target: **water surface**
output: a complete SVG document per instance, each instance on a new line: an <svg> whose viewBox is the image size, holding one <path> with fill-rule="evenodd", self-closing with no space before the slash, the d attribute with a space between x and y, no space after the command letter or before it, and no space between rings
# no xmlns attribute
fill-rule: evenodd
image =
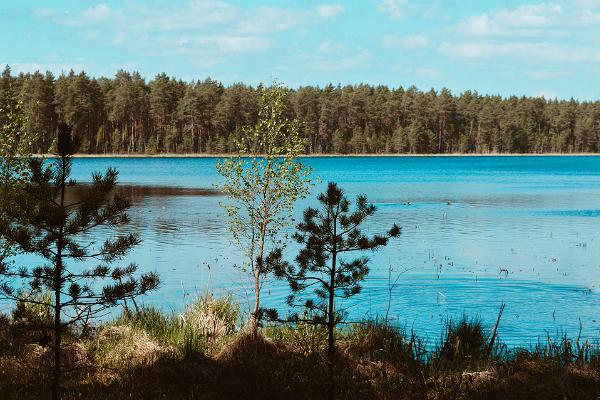
<svg viewBox="0 0 600 400"><path fill-rule="evenodd" d="M480 317L487 324L494 324L501 302L507 303L499 331L502 339L512 345L529 345L547 333L565 332L576 337L582 324L584 337L600 339L600 157L591 156L563 157L332 157L303 159L320 179L312 192L322 191L328 181L336 181L352 197L363 192L379 209L368 225L371 233L387 230L394 222L402 227L402 236L371 256L371 270L362 293L355 300L347 302L352 320L386 314L390 297L388 274L390 266L396 271L405 271L392 291L389 314L398 324L434 340L439 337L443 320L460 318L463 314ZM223 213L218 203L226 199L213 189L219 178L214 168L217 158L83 158L75 160L74 175L79 181L89 181L90 173L110 166L118 168L125 193L133 200L131 229L139 233L144 243L131 253L128 261L135 261L145 270L158 270L163 282L160 290L145 300L176 311L196 293L207 289L233 291L244 304L251 295L251 282L236 266L243 262L243 254L230 243ZM288 290L282 282L269 282L265 290L265 304L283 309ZM297 204L296 219L313 200L314 196ZM286 253L291 260L298 247L291 245Z"/></svg>

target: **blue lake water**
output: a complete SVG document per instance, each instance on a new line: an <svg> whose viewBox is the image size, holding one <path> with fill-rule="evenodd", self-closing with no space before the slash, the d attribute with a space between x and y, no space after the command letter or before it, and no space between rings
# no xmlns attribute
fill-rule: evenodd
<svg viewBox="0 0 600 400"><path fill-rule="evenodd" d="M361 294L346 303L352 320L385 315L389 298L388 273L390 265L395 271L405 271L392 291L389 315L396 323L432 340L439 339L444 319L458 319L464 314L481 318L487 325L493 325L502 301L507 305L498 331L502 340L510 345L530 345L547 334L566 333L576 338L581 325L583 338L600 339L600 156L559 157L345 157L309 158L302 161L313 168L313 176L321 179L314 188L314 194L323 190L328 181L336 181L352 197L363 192L379 209L368 225L368 232L387 230L394 222L402 227L402 236L371 256L371 270ZM138 263L142 270L158 270L162 280L161 289L144 301L177 311L197 293L207 289L232 291L244 305L252 298L251 281L236 267L244 260L242 252L231 244L220 202L226 198L191 190L155 191L142 189L132 197L131 229L140 234L143 242L126 260ZM111 166L119 170L121 184L192 189L211 189L219 181L214 158L84 158L75 160L74 177L80 181L89 181L91 172ZM286 284L270 281L265 284L264 299L266 305L285 309ZM302 210L314 201L312 196L298 203L295 214L300 217ZM287 248L288 259L295 256L297 247L292 245Z"/></svg>

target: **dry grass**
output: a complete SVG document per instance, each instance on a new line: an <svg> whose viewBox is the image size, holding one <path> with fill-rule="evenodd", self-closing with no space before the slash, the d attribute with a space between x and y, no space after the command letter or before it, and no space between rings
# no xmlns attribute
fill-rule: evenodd
<svg viewBox="0 0 600 400"><path fill-rule="evenodd" d="M103 367L116 368L124 368L145 365L149 365L155 362L159 359L173 354L174 349L166 346L162 346L152 339L149 334L142 330L136 329L127 325L120 326L109 326L101 330L97 338L88 342L87 347L94 356L95 364Z"/></svg>
<svg viewBox="0 0 600 400"><path fill-rule="evenodd" d="M308 325L267 327L264 334L253 335L237 330L239 311L230 301L206 296L190 305L182 317L147 308L134 317L122 317L98 330L93 338L68 344L65 349L65 399L100 399L325 399L327 391L327 367L324 356L325 334L321 328ZM417 336L377 322L358 324L338 333L337 390L339 399L564 399L594 399L600 396L600 360L598 346L585 342L571 341L566 338L548 339L532 348L486 355L487 335L479 322L466 320L448 326L439 347L429 352ZM48 372L51 365L50 349L34 342L28 344L14 338L24 322L4 318L5 324L0 329L0 400L47 398L49 386Z"/></svg>
<svg viewBox="0 0 600 400"><path fill-rule="evenodd" d="M229 336L236 332L238 323L240 323L240 306L234 302L231 295L220 297L216 297L211 293L205 293L197 298L194 302L186 307L185 311L181 316L182 324L192 329L191 330L205 339L210 346L217 346L220 340Z"/></svg>

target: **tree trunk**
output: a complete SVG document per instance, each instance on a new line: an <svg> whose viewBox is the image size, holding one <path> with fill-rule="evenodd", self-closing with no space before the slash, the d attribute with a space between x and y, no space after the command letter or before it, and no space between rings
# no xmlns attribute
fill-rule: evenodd
<svg viewBox="0 0 600 400"><path fill-rule="evenodd" d="M61 343L62 329L60 315L61 311L60 284L62 264L61 258L60 248L57 257L57 261L55 277L55 284L58 288L55 288L55 305L54 309L55 313L54 320L54 365L53 376L52 399L55 400L60 400L60 378L61 356Z"/></svg>
<svg viewBox="0 0 600 400"><path fill-rule="evenodd" d="M330 274L330 281L328 305L327 327L328 333L328 362L329 388L328 399L333 400L335 397L335 371L334 367L335 357L335 312L334 307L335 285L336 266L337 256L337 221L334 224L334 230L332 252L332 262Z"/></svg>
<svg viewBox="0 0 600 400"><path fill-rule="evenodd" d="M256 334L258 329L258 319L260 307L260 280L262 272L264 257L265 244L267 227L267 221L263 221L261 228L261 240L259 252L258 262L256 263L255 278L255 304L253 314L252 312L251 330L253 334ZM266 201L266 193L264 193L264 201Z"/></svg>
<svg viewBox="0 0 600 400"><path fill-rule="evenodd" d="M60 400L60 382L61 352L62 329L61 320L61 299L62 277L62 267L63 231L64 221L62 221L57 240L57 248L56 261L54 275L54 292L55 296L54 313L54 364L53 375L52 400ZM62 208L64 204L66 182L63 180L66 174L65 165L65 158L63 155L63 165L62 175L63 179L60 183L60 207Z"/></svg>

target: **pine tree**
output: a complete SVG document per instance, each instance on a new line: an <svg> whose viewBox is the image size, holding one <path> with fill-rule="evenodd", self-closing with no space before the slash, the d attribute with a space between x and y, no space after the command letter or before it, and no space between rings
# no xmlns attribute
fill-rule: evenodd
<svg viewBox="0 0 600 400"><path fill-rule="evenodd" d="M7 279L0 286L0 298L26 303L39 303L37 295L44 290L49 290L54 298L50 305L54 319L52 329L54 336L52 398L60 399L61 357L62 336L66 329L78 324L85 330L89 319L126 300L146 293L157 288L159 280L155 273L145 273L138 278L134 277L137 267L133 264L123 267L113 267L114 262L120 260L129 250L141 242L135 234L117 235L97 246L94 235L99 227L114 228L127 224L129 220L126 211L129 207L128 201L112 193L117 181L117 171L109 168L103 175L95 172L91 185L81 187L80 193L74 192L76 184L70 177L72 166L72 156L76 150L70 128L64 124L59 124L56 160L48 165L38 158L30 160L31 179L22 191L17 204L2 216L0 223L0 235L16 245L21 253L35 254L48 262L42 266L7 262L0 265L0 275ZM82 269L77 263L84 260L97 261L99 265L90 269ZM75 193L78 198L71 200Z"/></svg>
<svg viewBox="0 0 600 400"><path fill-rule="evenodd" d="M43 154L48 152L53 140L52 136L56 129L56 116L54 107L54 79L51 73L44 75L38 72L36 72L30 75L26 75L21 90L21 99L23 103L24 112L27 117L27 123L26 130L36 134L37 138L34 151Z"/></svg>
<svg viewBox="0 0 600 400"><path fill-rule="evenodd" d="M289 319L293 322L304 322L327 327L330 388L329 399L333 398L334 388L334 365L336 352L335 341L335 330L337 325L345 319L345 311L339 308L338 300L351 298L361 292L361 283L369 272L367 257L348 259L351 253L375 250L386 245L389 239L400 235L400 229L395 223L386 234L369 237L362 233L361 229L366 220L375 213L376 207L367 202L366 195L357 196L355 211L350 212L350 203L343 191L334 183L329 183L327 191L318 196L320 208L307 208L304 212L303 221L298 224L294 238L302 247L295 260L295 265L283 261L281 248L270 253L266 261L267 267L273 271L276 277L287 280L292 293L288 298L288 304L293 307L302 307L305 311L304 317L295 312ZM270 319L277 319L277 313L270 309L268 315ZM313 297L305 292L312 291Z"/></svg>
<svg viewBox="0 0 600 400"><path fill-rule="evenodd" d="M599 102L547 99L540 97L502 97L495 95L482 96L470 90L455 96L446 88L422 92L415 87L390 89L384 86L358 85L334 86L330 84L322 88L309 86L287 91L286 112L290 119L302 119L301 136L306 141L303 153L335 153L388 152L399 151L394 133L403 128L407 138L407 151L414 153L499 152L541 153L546 152L596 152L600 144L592 115ZM137 72L118 71L115 77L92 79L83 72L63 74L56 81L50 73L20 74L14 77L7 66L0 77L0 98L11 81L16 98L22 99L30 129L40 135L34 151L44 153L52 142L58 118L72 125L74 134L82 139L81 150L91 152L212 152L233 153L237 151L235 142L243 127L255 124L258 117L260 98L258 89L239 82L228 87L211 79L186 83L161 73L147 84Z"/></svg>

